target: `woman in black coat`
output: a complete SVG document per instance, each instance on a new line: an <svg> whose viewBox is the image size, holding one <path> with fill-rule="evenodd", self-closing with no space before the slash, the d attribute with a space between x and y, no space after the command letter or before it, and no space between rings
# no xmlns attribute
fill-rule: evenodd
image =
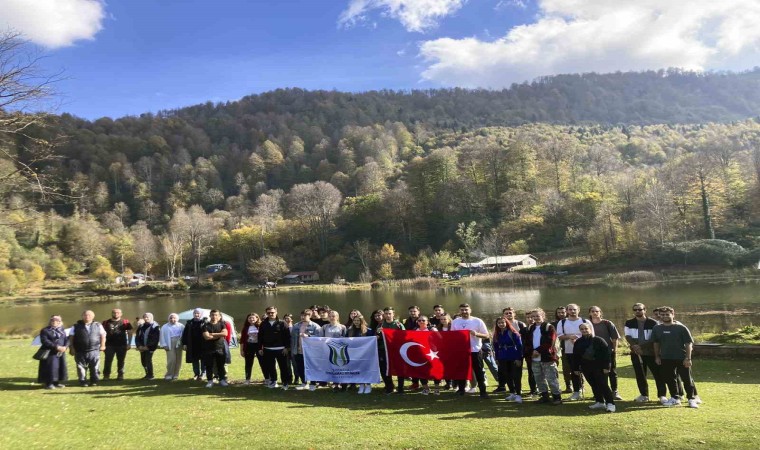
<svg viewBox="0 0 760 450"><path fill-rule="evenodd" d="M196 308L193 312L193 318L186 322L181 341L185 350L185 362L192 364L194 376L193 379L198 380L203 380L203 375L205 372L205 364L203 359L202 342L203 344L202 330L205 320L203 317L203 310Z"/></svg>
<svg viewBox="0 0 760 450"><path fill-rule="evenodd" d="M66 387L60 382L67 381L67 369L65 356L67 348L68 339L65 332L62 327L62 321L60 316L52 316L47 327L43 328L40 332L40 339L42 348L49 350L49 354L47 358L39 361L38 378L38 382L44 385L46 389L53 389Z"/></svg>

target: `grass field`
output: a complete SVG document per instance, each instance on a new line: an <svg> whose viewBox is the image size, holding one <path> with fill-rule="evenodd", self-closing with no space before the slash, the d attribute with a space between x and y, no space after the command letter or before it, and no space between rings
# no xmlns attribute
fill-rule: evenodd
<svg viewBox="0 0 760 450"><path fill-rule="evenodd" d="M127 381L103 381L98 387L77 388L73 359L69 357L69 380L67 388L47 392L34 383L38 364L31 357L35 350L27 340L0 340L0 448L164 448L394 448L417 449L461 448L638 448L757 448L760 436L757 407L760 403L760 361L695 361L695 376L703 404L700 409L662 407L655 403L637 404L629 400L638 395L627 358L619 360L620 392L628 401L618 402L618 412L612 414L588 410L589 400L553 406L508 403L495 394L490 401L444 393L438 397L415 394L385 396L378 388L369 395L359 395L355 392L335 393L323 388L315 392L270 390L258 384L208 388L196 381L142 381L137 352L131 351L127 358ZM237 357L231 366L231 382L243 378L243 360ZM163 351L155 354L156 374L162 375L165 364ZM186 364L181 375L184 380L190 377L191 369Z"/></svg>

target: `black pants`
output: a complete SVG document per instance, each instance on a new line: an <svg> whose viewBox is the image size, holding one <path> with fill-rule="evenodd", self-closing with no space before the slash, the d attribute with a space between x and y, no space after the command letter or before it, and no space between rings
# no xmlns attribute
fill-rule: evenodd
<svg viewBox="0 0 760 450"><path fill-rule="evenodd" d="M532 357L528 356L529 357L524 358L526 366L528 373L528 381L531 394L538 392L537 384L535 380L535 377L533 373L532 366L533 364Z"/></svg>
<svg viewBox="0 0 760 450"><path fill-rule="evenodd" d="M486 393L485 378L483 363L482 357L480 352L472 352L471 355L472 366L472 370L475 375L480 393L482 394ZM458 388L461 393L465 390L467 384L467 380L457 380Z"/></svg>
<svg viewBox="0 0 760 450"><path fill-rule="evenodd" d="M244 353L245 367L245 380L250 380L251 379L254 360L258 360L259 364L263 372L262 357L257 353L258 345L247 345Z"/></svg>
<svg viewBox="0 0 760 450"><path fill-rule="evenodd" d="M378 353L378 357L381 375L382 379L384 383L385 392L389 393L394 391L393 377L388 375L388 366L386 357L384 349ZM397 377L398 391L403 393L404 389L404 378L400 377Z"/></svg>
<svg viewBox="0 0 760 450"><path fill-rule="evenodd" d="M683 360L675 360L661 359L660 374L668 388L672 397L677 398L681 398L683 394L682 390L678 387L678 379L680 378L683 384L683 390L688 399L692 399L696 395L694 383L691 373L691 368L688 368L683 365Z"/></svg>
<svg viewBox="0 0 760 450"><path fill-rule="evenodd" d="M642 396L649 396L649 390L646 378L648 369L651 372L655 382L657 391L657 397L662 397L666 395L666 386L661 376L660 377L661 368L655 362L654 356L646 355L642 355L640 356L635 353L631 353L632 364L636 378L637 384L639 391Z"/></svg>
<svg viewBox="0 0 760 450"><path fill-rule="evenodd" d="M152 360L154 352L153 350L148 350L140 352L141 362L147 377L152 378L154 375L153 364Z"/></svg>
<svg viewBox="0 0 760 450"><path fill-rule="evenodd" d="M583 377L572 372L571 376L572 388L574 392L579 392L583 387ZM581 355L570 354L570 367L580 367L580 361Z"/></svg>
<svg viewBox="0 0 760 450"><path fill-rule="evenodd" d="M124 346L106 346L105 351L105 358L103 374L106 377L110 377L113 360L115 355L117 361L117 373L119 377L123 377L124 373L125 359L127 353L128 347Z"/></svg>
<svg viewBox="0 0 760 450"><path fill-rule="evenodd" d="M204 358L207 381L212 381L214 376L214 369L216 365L216 370L219 380L226 380L226 369L225 365L226 361L226 356L224 353L215 352L211 353L204 354Z"/></svg>
<svg viewBox="0 0 760 450"><path fill-rule="evenodd" d="M591 386L595 401L598 403L603 403L614 404L614 397L609 385L608 384L608 375L603 372L603 367L585 362L582 371L583 375Z"/></svg>
<svg viewBox="0 0 760 450"><path fill-rule="evenodd" d="M618 388L618 377L616 371L616 353L612 351L611 356L611 366L608 374L609 386L613 392L617 392Z"/></svg>
<svg viewBox="0 0 760 450"><path fill-rule="evenodd" d="M282 385L290 385L292 381L292 374L288 357L284 350L270 350L265 348L263 351L263 361L272 382L276 382L276 374L275 361L277 367L279 367L281 378ZM274 373L274 377L270 376Z"/></svg>
<svg viewBox="0 0 760 450"><path fill-rule="evenodd" d="M522 360L497 360L498 374L498 387L503 387L506 385L510 393L521 395L522 366L523 362Z"/></svg>

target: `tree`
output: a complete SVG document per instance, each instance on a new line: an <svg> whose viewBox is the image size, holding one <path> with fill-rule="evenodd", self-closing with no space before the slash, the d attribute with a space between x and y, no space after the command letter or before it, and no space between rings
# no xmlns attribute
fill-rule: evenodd
<svg viewBox="0 0 760 450"><path fill-rule="evenodd" d="M267 281L271 279L276 280L289 272L287 264L283 258L279 256L271 254L269 254L248 263L247 269L251 276L255 279Z"/></svg>
<svg viewBox="0 0 760 450"><path fill-rule="evenodd" d="M113 251L118 259L120 273L124 275L125 269L125 259L133 254L134 250L134 242L131 235L125 231L120 231L111 235L111 242Z"/></svg>
<svg viewBox="0 0 760 450"><path fill-rule="evenodd" d="M194 273L197 277L200 269L200 262L202 258L211 247L220 226L217 220L210 216L198 205L192 205L187 213L187 219L185 231L188 239L193 260Z"/></svg>
<svg viewBox="0 0 760 450"><path fill-rule="evenodd" d="M265 248L264 243L265 239L265 235L273 230L277 221L282 219L282 213L281 202L283 195L283 190L270 190L269 192L259 196L254 207L254 218L260 229L260 247L261 255L265 255Z"/></svg>
<svg viewBox="0 0 760 450"><path fill-rule="evenodd" d="M339 190L329 183L318 181L310 184L297 184L292 188L287 197L288 210L289 216L305 225L307 229L317 242L320 257L327 255L328 237L335 224L334 222L340 207L342 196Z"/></svg>
<svg viewBox="0 0 760 450"><path fill-rule="evenodd" d="M64 280L68 278L68 270L65 264L59 259L51 259L47 266L46 271L47 278L57 280Z"/></svg>
<svg viewBox="0 0 760 450"><path fill-rule="evenodd" d="M90 266L90 276L102 282L113 283L118 274L114 270L111 265L110 261L101 255L96 255Z"/></svg>
<svg viewBox="0 0 760 450"><path fill-rule="evenodd" d="M53 132L44 137L32 130L45 128L50 122L50 116L40 110L52 93L51 87L58 79L57 75L48 76L41 73L38 66L40 58L31 51L28 43L21 39L19 33L7 31L0 33L0 208L8 208L6 201L12 194L23 198L29 203L17 204L17 207L28 209L32 206L46 204L54 200L61 200L70 198L61 191L50 175L40 170L41 165L55 158L54 149L58 141Z"/></svg>
<svg viewBox="0 0 760 450"><path fill-rule="evenodd" d="M148 275L152 266L154 261L158 258L159 254L158 242L156 236L148 229L147 224L143 221L139 221L130 228L130 235L133 242L133 257L139 264L133 267L139 267L143 274Z"/></svg>
<svg viewBox="0 0 760 450"><path fill-rule="evenodd" d="M468 264L473 261L473 253L478 246L480 241L481 235L476 229L476 222L470 222L469 224L459 223L456 231L456 235L462 245L462 247L459 253L462 261Z"/></svg>

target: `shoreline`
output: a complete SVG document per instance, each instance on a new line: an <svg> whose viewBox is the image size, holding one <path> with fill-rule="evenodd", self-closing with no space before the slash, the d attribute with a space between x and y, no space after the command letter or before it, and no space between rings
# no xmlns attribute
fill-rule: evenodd
<svg viewBox="0 0 760 450"><path fill-rule="evenodd" d="M224 281L213 287L199 287L177 288L175 284L154 281L136 288L120 288L91 290L86 287L83 276L66 281L48 281L39 286L29 288L25 293L12 296L0 297L0 306L11 306L57 302L98 301L111 301L116 298L128 298L141 295L147 298L170 297L176 294L188 294L202 292L226 295L291 291L357 291L377 289L398 290L477 289L487 289L531 287L567 288L584 286L635 287L646 287L669 284L707 283L711 284L760 283L760 271L749 271L745 269L716 271L712 270L693 271L662 269L658 272L650 271L626 272L638 274L643 273L654 275L642 281L639 276L628 280L613 272L602 273L594 272L573 274L559 273L525 273L521 272L490 274L454 280L448 280L425 277L411 279L369 283L281 285L272 289L259 288L256 284L241 284L240 280Z"/></svg>

